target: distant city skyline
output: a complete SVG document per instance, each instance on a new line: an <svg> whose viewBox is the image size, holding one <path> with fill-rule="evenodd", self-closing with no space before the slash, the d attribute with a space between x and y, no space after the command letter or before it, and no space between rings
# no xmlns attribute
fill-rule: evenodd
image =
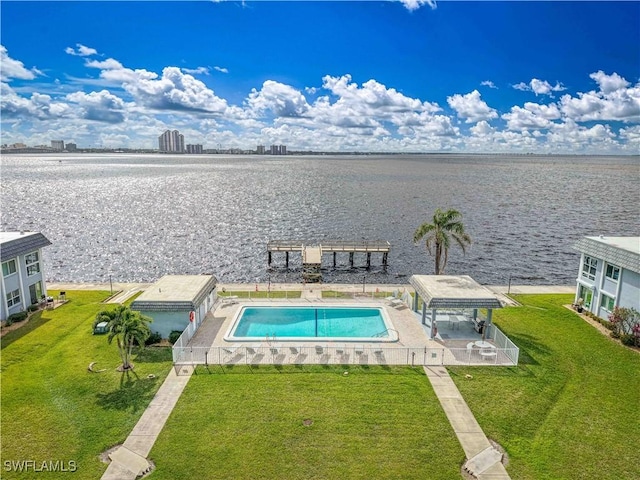
<svg viewBox="0 0 640 480"><path fill-rule="evenodd" d="M62 139L81 148L158 149L160 132L179 130L187 141L180 150L245 150L284 145L290 151L359 152L402 152L639 154L640 147L640 2L440 2L421 0L391 2L3 2L0 20L1 144L51 145L51 141Z"/></svg>

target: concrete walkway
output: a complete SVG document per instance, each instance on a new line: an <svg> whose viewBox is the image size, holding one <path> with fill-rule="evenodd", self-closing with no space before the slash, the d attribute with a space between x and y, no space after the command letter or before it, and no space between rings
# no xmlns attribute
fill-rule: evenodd
<svg viewBox="0 0 640 480"><path fill-rule="evenodd" d="M156 440L188 382L192 373L191 369L178 375L173 367L167 377L136 425L125 441L123 445L109 455L111 462L101 478L103 480L134 480L151 468L147 458Z"/></svg>
<svg viewBox="0 0 640 480"><path fill-rule="evenodd" d="M501 462L502 454L491 445L453 381L444 367L424 367L425 372L442 406L465 453L467 460L464 466L465 470L480 480L510 480L509 476Z"/></svg>

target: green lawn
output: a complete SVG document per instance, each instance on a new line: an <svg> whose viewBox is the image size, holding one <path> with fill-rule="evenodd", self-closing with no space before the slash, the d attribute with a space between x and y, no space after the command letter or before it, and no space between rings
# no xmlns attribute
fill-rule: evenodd
<svg viewBox="0 0 640 480"><path fill-rule="evenodd" d="M171 349L146 349L134 359L136 375L128 378L115 370L120 361L115 345L107 345L106 336L92 336L91 329L95 314L106 306L98 302L108 297L109 292L81 291L67 291L68 303L56 309L37 312L28 324L2 338L1 363L1 458L2 478L58 478L62 475L70 475L79 479L98 479L107 466L99 461L98 455L110 446L123 442L137 421L169 371L171 363ZM76 473L18 473L6 471L4 462L21 460L76 462ZM97 362L95 369L107 369L102 373L90 373L87 369L90 362ZM147 374L156 374L156 379L148 379Z"/></svg>
<svg viewBox="0 0 640 480"><path fill-rule="evenodd" d="M200 478L266 479L443 479L460 478L460 467L464 460L464 454L439 404L422 368L362 368L348 367L349 375L343 375L344 367L305 367L276 369L272 367L220 369L212 366L210 372L202 368L192 377L150 455L158 468L150 478L173 480ZM309 427L302 424L307 418L314 422Z"/></svg>
<svg viewBox="0 0 640 480"><path fill-rule="evenodd" d="M640 478L640 464L638 453L640 442L640 355L613 342L562 305L574 301L571 295L526 295L514 297L524 306L497 311L496 323L521 349L520 365L515 368L451 368L452 376L486 434L507 448L511 461L507 469L513 479L574 479L615 480ZM463 376L468 373L475 377L470 381Z"/></svg>
<svg viewBox="0 0 640 480"><path fill-rule="evenodd" d="M347 377L339 367L214 367L197 369L149 457L158 465L152 479L231 478L272 479L352 478L459 479L464 455L422 369L349 366ZM532 295L515 297L524 306L503 309L495 314L495 322L521 349L519 367L456 367L449 370L486 434L506 448L511 461L507 469L514 480L640 479L637 451L640 434L640 354L611 341L562 305L572 302L572 296ZM1 478L60 478L60 473L18 474L4 470L5 461L74 461L79 467L73 478L98 479L106 467L97 459L101 451L125 440L170 369L170 349L145 349L135 359L137 379L114 371L119 362L115 345L108 345L105 336L91 336L91 325L109 292L67 292L70 303L53 311L38 312L27 325L3 337L1 355ZM91 361L107 371L97 374L86 371ZM304 427L305 418L314 422Z"/></svg>

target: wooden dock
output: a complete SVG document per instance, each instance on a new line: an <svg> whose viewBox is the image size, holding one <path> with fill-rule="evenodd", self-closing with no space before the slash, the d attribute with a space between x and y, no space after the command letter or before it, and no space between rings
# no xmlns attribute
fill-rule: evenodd
<svg viewBox="0 0 640 480"><path fill-rule="evenodd" d="M285 264L288 269L289 262L289 252L301 252L302 256L303 276L305 280L314 281L318 281L321 277L320 269L322 257L325 253L333 253L333 266L337 266L337 253L344 252L349 253L349 262L351 267L354 267L354 257L355 253L362 253L366 254L366 267L370 269L371 263L371 253L382 253L382 265L386 270L388 263L388 257L391 247L390 241L327 241L316 244L307 244L306 242L296 241L273 240L268 242L267 248L268 256L268 266L270 267L272 263L272 253L277 252L285 252Z"/></svg>

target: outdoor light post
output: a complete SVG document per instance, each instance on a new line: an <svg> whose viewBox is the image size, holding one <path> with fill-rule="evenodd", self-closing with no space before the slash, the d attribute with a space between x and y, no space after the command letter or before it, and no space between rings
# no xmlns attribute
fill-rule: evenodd
<svg viewBox="0 0 640 480"><path fill-rule="evenodd" d="M363 293L365 293L365 292L366 276L363 276Z"/></svg>
<svg viewBox="0 0 640 480"><path fill-rule="evenodd" d="M111 295L113 295L112 278L111 273L109 276L110 289Z"/></svg>

